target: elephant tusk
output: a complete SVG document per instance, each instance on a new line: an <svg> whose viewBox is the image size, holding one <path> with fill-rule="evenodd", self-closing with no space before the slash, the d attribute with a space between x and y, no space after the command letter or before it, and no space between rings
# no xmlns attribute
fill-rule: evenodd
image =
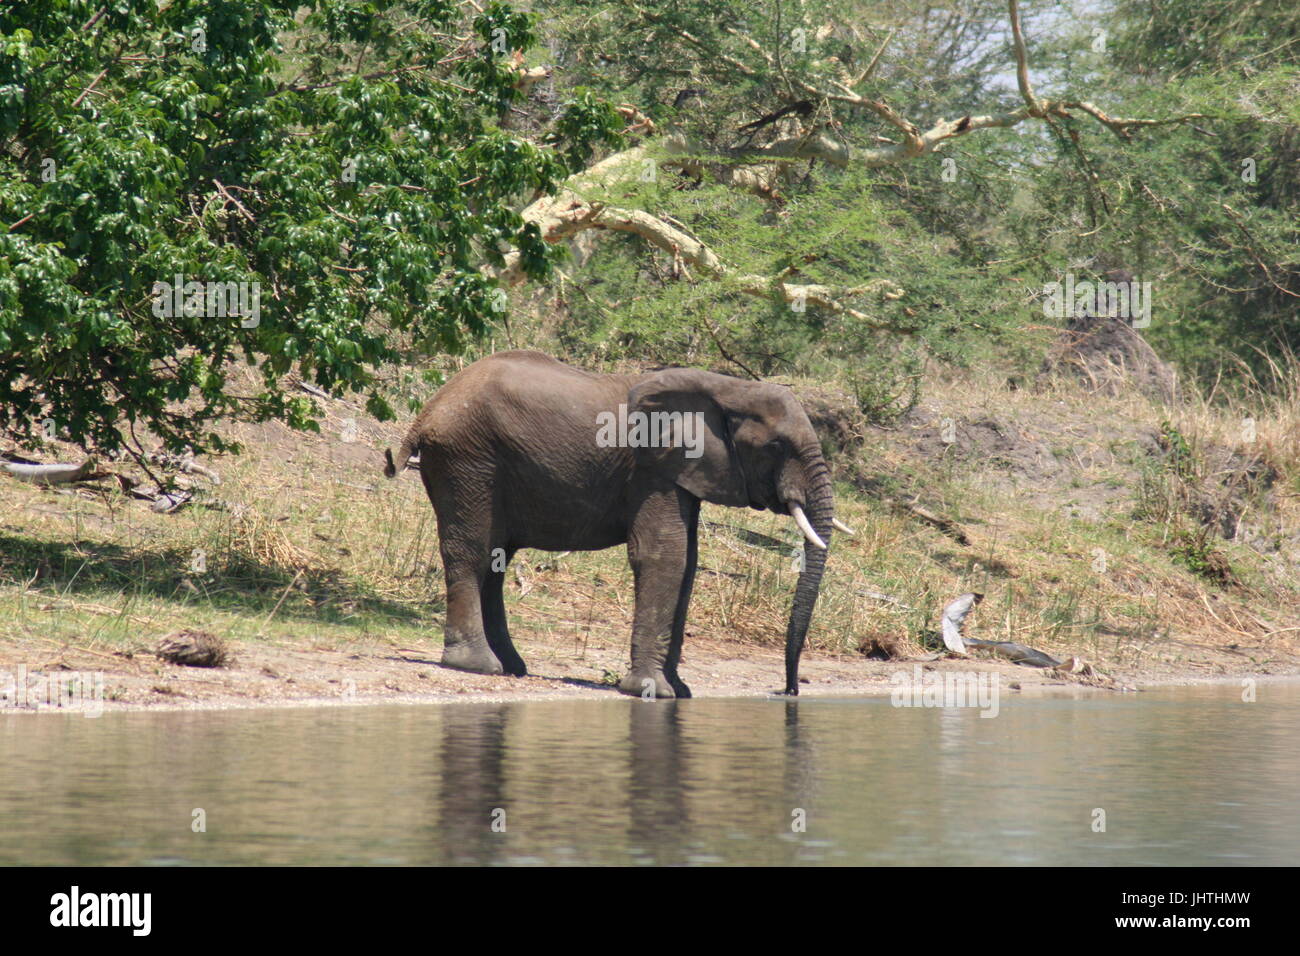
<svg viewBox="0 0 1300 956"><path fill-rule="evenodd" d="M799 505L791 503L788 508L800 530L811 544L823 550L827 550L827 545L816 533L803 510Z"/></svg>
<svg viewBox="0 0 1300 956"><path fill-rule="evenodd" d="M855 536L855 531L837 518L833 518L832 521L833 527L845 534L851 536Z"/></svg>

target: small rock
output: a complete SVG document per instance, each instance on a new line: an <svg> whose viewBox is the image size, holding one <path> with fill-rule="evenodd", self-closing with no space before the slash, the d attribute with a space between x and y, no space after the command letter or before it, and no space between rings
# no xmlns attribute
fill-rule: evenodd
<svg viewBox="0 0 1300 956"><path fill-rule="evenodd" d="M230 657L224 641L220 638L208 632L189 630L183 630L161 640L155 652L156 656L171 663L197 667L224 667Z"/></svg>
<svg viewBox="0 0 1300 956"><path fill-rule="evenodd" d="M895 635L885 633L868 637L859 644L858 651L870 660L892 660L904 657L899 638Z"/></svg>

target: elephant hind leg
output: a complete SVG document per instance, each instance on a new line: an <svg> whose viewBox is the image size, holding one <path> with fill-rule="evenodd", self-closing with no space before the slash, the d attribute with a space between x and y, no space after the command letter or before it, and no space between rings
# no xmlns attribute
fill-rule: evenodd
<svg viewBox="0 0 1300 956"><path fill-rule="evenodd" d="M489 674L502 674L505 669L489 644L486 627L485 610L490 555L487 548L456 541L449 537L440 542L446 580L447 610L442 661L444 665L468 671Z"/></svg>
<svg viewBox="0 0 1300 956"><path fill-rule="evenodd" d="M483 580L482 575L471 570L448 565L446 570L447 582L447 619L444 631L444 648L441 660L443 665L463 670L488 674L500 674L504 672L503 666L490 647L485 632L481 599Z"/></svg>
<svg viewBox="0 0 1300 956"><path fill-rule="evenodd" d="M514 554L513 549L505 552L503 561L494 560L487 571L480 594L482 615L487 641L493 653L503 667L505 673L519 677L526 676L527 671L525 663L517 651L510 636L504 604L504 593L505 569Z"/></svg>
<svg viewBox="0 0 1300 956"><path fill-rule="evenodd" d="M481 464L476 472L451 474L444 468L445 461L421 451L421 476L437 518L440 551L445 573L447 609L442 664L453 668L487 674L503 674L505 669L489 644L485 623L486 593L490 592L488 577L492 560L492 514L490 468ZM475 463L461 461L462 471Z"/></svg>

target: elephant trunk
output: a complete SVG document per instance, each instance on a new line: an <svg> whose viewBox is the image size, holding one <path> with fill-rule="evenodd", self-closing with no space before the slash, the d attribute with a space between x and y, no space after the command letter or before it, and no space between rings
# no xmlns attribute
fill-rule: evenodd
<svg viewBox="0 0 1300 956"><path fill-rule="evenodd" d="M805 534L803 567L798 579L786 635L786 695L798 696L798 671L800 658L815 603L818 598L828 550L812 540L814 536L828 546L832 535L834 515L833 493L828 466L817 448L802 455L806 480L806 517L814 533L812 537Z"/></svg>

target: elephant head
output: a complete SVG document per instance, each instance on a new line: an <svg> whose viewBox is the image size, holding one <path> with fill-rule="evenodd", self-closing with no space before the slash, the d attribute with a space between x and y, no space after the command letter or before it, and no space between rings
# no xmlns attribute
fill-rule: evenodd
<svg viewBox="0 0 1300 956"><path fill-rule="evenodd" d="M799 659L819 591L833 526L850 531L835 519L832 485L819 440L806 414L788 388L691 369L671 369L653 374L629 390L627 412L639 411L647 415L681 412L700 428L702 436L685 432L692 441L658 443L667 446L638 448L637 467L655 469L699 499L718 504L750 507L792 516L805 540L803 568L799 576L786 634L786 694L797 695Z"/></svg>

